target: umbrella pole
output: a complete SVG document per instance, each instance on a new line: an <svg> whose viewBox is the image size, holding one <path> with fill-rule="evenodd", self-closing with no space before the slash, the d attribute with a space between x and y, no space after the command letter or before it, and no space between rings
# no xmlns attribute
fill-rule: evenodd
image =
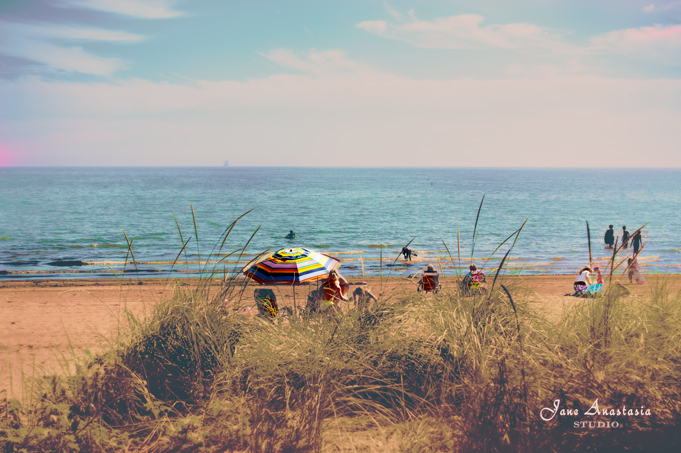
<svg viewBox="0 0 681 453"><path fill-rule="evenodd" d="M294 312L297 311L296 296L295 285L292 285L293 293L293 302Z"/></svg>

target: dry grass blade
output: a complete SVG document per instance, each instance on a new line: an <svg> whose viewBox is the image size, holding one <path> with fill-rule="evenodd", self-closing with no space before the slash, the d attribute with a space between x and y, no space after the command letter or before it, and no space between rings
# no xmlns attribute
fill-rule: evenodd
<svg viewBox="0 0 681 453"><path fill-rule="evenodd" d="M447 252L450 258L452 265L456 267L449 249L444 240L441 237L441 240L446 249ZM457 276L459 271L459 270L457 267Z"/></svg>
<svg viewBox="0 0 681 453"><path fill-rule="evenodd" d="M472 261L473 260L475 243L476 241L477 228L482 206L484 201L485 196L483 194L476 217L472 241L471 260Z"/></svg>
<svg viewBox="0 0 681 453"><path fill-rule="evenodd" d="M612 282L612 277L615 267L615 260L616 254L619 249L617 245L618 239L617 237L614 244L613 251L610 261L609 283L609 286Z"/></svg>
<svg viewBox="0 0 681 453"><path fill-rule="evenodd" d="M511 251L511 249L509 249L506 253L499 266L495 274L495 275L492 286L490 289L489 294L488 300L491 299L491 298L495 284L499 275L508 256Z"/></svg>
<svg viewBox="0 0 681 453"><path fill-rule="evenodd" d="M624 261L620 262L617 266L614 266L615 257L621 250L625 245L628 245L628 243L624 242L617 248L617 239L613 249L611 265L610 282L612 278L612 274ZM651 222L648 222L633 232L630 236L632 237L635 235L648 225ZM642 251L642 247L638 252ZM635 255L638 256L638 254Z"/></svg>
<svg viewBox="0 0 681 453"><path fill-rule="evenodd" d="M173 262L170 268L169 272L171 272L174 267L179 259L181 255L184 251L187 245L191 239L192 237L190 236L186 242L183 245L180 251Z"/></svg>
<svg viewBox="0 0 681 453"><path fill-rule="evenodd" d="M232 222L227 227L220 237L219 241L220 245L217 253L220 254L227 240L238 221L246 215L254 210L256 208L253 208L238 217ZM205 270L215 251L217 244L216 243L210 253L206 261L206 267L203 268ZM239 250L236 250L225 257L223 257L213 268L213 272L216 266L226 258L237 252Z"/></svg>
<svg viewBox="0 0 681 453"><path fill-rule="evenodd" d="M219 248L218 253L220 253L223 248L225 244L227 239L238 221L251 212L257 208L253 208L238 217L229 225Z"/></svg>
<svg viewBox="0 0 681 453"><path fill-rule="evenodd" d="M457 226L457 244L458 258L458 262L460 268L461 266L461 257L460 238L460 226Z"/></svg>
<svg viewBox="0 0 681 453"><path fill-rule="evenodd" d="M638 257L638 255L642 252L645 247L645 245L643 245L639 250L638 252L631 256L632 260L632 261ZM620 261L620 262L617 266L616 265L614 270L615 270L626 261L629 259L627 258L623 259L625 260ZM624 270L623 269L622 275L624 275L631 265L628 263Z"/></svg>
<svg viewBox="0 0 681 453"><path fill-rule="evenodd" d="M402 251L399 251L397 255L391 266L391 270L399 258L402 253ZM410 245L416 237L414 237L404 246L402 250Z"/></svg>
<svg viewBox="0 0 681 453"><path fill-rule="evenodd" d="M524 227L529 219L530 218L526 218L526 219L519 229L517 234L516 235L516 236L510 250L513 250L518 239L520 235L520 234L524 228Z"/></svg>
<svg viewBox="0 0 681 453"><path fill-rule="evenodd" d="M589 266L592 266L593 259L592 258L591 237L590 234L590 230L588 221L586 221L587 237L588 242L589 260Z"/></svg>
<svg viewBox="0 0 681 453"><path fill-rule="evenodd" d="M199 261L199 270L200 268L200 259L199 240L197 225L194 211L193 204L190 204L192 215L193 223L195 231L195 235L197 244L197 254Z"/></svg>
<svg viewBox="0 0 681 453"><path fill-rule="evenodd" d="M517 229L503 241L497 247L490 255L491 258L508 240L518 233L519 233L520 229Z"/></svg>
<svg viewBox="0 0 681 453"><path fill-rule="evenodd" d="M124 265L124 273L126 268L128 257L128 253L132 258L135 269L136 271L137 269L137 264L132 247L132 240L129 239L124 229L123 228L124 235L126 239L126 241L128 245L128 250L126 254L126 259Z"/></svg>

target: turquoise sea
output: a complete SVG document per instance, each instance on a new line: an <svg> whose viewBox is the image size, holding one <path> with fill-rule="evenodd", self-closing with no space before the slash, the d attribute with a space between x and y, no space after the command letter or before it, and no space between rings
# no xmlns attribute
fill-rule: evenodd
<svg viewBox="0 0 681 453"><path fill-rule="evenodd" d="M586 221L590 224L593 259L604 264L612 252L604 250L603 235L609 223L619 235L624 224L630 232L648 223L644 230L645 247L640 258L646 272L678 272L681 264L681 169L604 169L334 168L193 167L189 168L0 168L0 279L112 277L126 268L126 276L186 276L205 268L231 273L264 250L295 246L305 246L341 259L343 275L409 275L431 262L451 276L470 263L476 214L484 195L472 260L488 269L495 268L513 243L511 239L492 254L499 244L528 220L509 256L507 272L527 274L566 274L575 272L589 260ZM241 214L254 209L237 223L220 255L210 255L226 227ZM394 261L401 247L413 239L410 246L418 255L412 262ZM183 247L175 216L185 241L192 237L174 270L169 269ZM244 246L259 227L239 263L237 254L225 258L226 254ZM137 272L128 251L124 230L132 244ZM299 235L295 240L284 239L290 229ZM199 242L192 218L193 205ZM198 263L210 259L209 265Z"/></svg>

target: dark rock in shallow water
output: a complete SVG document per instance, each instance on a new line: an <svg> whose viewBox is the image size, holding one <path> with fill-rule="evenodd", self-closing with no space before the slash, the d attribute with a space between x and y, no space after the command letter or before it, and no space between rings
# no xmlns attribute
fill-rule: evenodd
<svg viewBox="0 0 681 453"><path fill-rule="evenodd" d="M47 265L54 266L62 266L66 267L77 266L82 266L88 264L84 262L79 260L58 260L51 262L47 263Z"/></svg>

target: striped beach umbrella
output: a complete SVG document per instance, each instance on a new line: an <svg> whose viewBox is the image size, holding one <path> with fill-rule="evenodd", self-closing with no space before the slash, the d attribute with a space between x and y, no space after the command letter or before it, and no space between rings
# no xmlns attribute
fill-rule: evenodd
<svg viewBox="0 0 681 453"><path fill-rule="evenodd" d="M333 270L337 270L342 264L337 260L321 253L301 247L280 249L265 256L243 271L245 275L262 284L289 285L295 285L305 282L313 281L325 278ZM295 289L294 291L294 308L295 306Z"/></svg>
<svg viewBox="0 0 681 453"><path fill-rule="evenodd" d="M330 271L338 269L341 263L335 259L321 253L301 247L286 248L273 252L259 260L244 271L246 275L262 284L296 285L306 281L315 281L326 277Z"/></svg>

